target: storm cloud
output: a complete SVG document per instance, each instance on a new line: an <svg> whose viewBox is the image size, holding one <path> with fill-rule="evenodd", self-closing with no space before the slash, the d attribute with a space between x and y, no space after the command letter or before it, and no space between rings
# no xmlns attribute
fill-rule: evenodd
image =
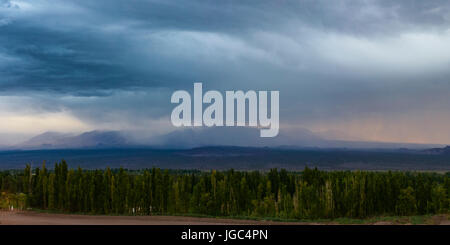
<svg viewBox="0 0 450 245"><path fill-rule="evenodd" d="M81 131L99 129L136 130L150 135L174 130L169 121L171 111L170 96L173 91L180 89L192 90L193 82L203 82L205 89L224 90L280 90L280 129L307 128L315 132L339 131L351 138L380 141L434 143L450 143L450 56L450 4L446 1L247 1L82 1L52 1L48 0L16 1L0 0L0 10L0 132L37 134L48 130L67 131Z"/></svg>

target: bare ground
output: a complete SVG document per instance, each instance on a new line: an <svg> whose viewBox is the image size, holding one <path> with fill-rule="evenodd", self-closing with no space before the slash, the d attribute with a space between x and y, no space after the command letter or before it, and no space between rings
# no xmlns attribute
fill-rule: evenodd
<svg viewBox="0 0 450 245"><path fill-rule="evenodd" d="M189 217L181 216L116 216L94 215L61 214L43 213L28 211L0 211L0 225L228 225L243 225L247 224L250 225L259 224L263 225L282 224L295 224L297 223L285 222L264 221L246 220L234 219L212 218ZM311 223L298 223L301 224L313 224Z"/></svg>
<svg viewBox="0 0 450 245"><path fill-rule="evenodd" d="M0 211L0 225L296 225L314 225L339 224L335 222L286 222L266 221L217 218L208 218L177 216L117 216L95 215L64 214L44 213L29 211ZM431 224L440 225L450 225L450 219L445 215L436 215L431 218ZM367 224L371 225L391 225L400 223L388 221L380 221Z"/></svg>

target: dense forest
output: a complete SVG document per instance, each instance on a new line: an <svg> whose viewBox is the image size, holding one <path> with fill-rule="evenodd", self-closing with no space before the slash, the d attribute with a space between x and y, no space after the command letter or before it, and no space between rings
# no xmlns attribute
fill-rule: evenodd
<svg viewBox="0 0 450 245"><path fill-rule="evenodd" d="M267 171L213 171L162 170L158 168L135 171L120 169L93 170L69 169L66 161L55 164L53 170L46 169L45 162L41 168L32 169L29 165L23 170L0 171L1 204L3 208L18 209L32 208L94 214L157 215L164 214L262 217L290 219L309 219L347 217L358 218L383 215L408 215L446 213L450 211L450 171L446 174L415 172L324 171L306 168L301 172L292 172L274 169Z"/></svg>

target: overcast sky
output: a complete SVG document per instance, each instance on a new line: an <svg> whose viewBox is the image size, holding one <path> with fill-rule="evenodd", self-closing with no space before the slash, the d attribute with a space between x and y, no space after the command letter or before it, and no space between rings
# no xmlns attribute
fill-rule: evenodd
<svg viewBox="0 0 450 245"><path fill-rule="evenodd" d="M192 90L194 82L203 82L204 90L280 90L280 130L304 128L317 132L338 132L346 138L377 141L450 144L450 1L316 1L211 1L172 1L49 0L16 1L0 0L0 144L12 144L24 137L48 131L80 132L98 129L134 131L147 135L169 132L175 129L170 122L170 114L174 105L170 104L170 97L173 91L181 89Z"/></svg>

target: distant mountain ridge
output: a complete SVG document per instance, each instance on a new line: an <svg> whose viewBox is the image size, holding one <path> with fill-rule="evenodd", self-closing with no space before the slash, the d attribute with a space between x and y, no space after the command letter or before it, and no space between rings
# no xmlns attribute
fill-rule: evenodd
<svg viewBox="0 0 450 245"><path fill-rule="evenodd" d="M435 148L427 149L422 151L423 153L434 154L450 154L450 146L445 146L447 147L439 148Z"/></svg>
<svg viewBox="0 0 450 245"><path fill-rule="evenodd" d="M79 135L59 133L57 132L46 132L42 134L36 136L20 144L16 145L16 148L29 149L53 149L76 148L90 148L119 147L128 145L129 141L123 136L121 132L117 131L100 131L96 130L79 134Z"/></svg>
<svg viewBox="0 0 450 245"><path fill-rule="evenodd" d="M46 132L31 138L9 149L60 149L105 148L114 148L145 147L171 149L190 149L198 147L217 146L258 147L265 147L291 149L303 149L307 148L312 149L325 149L329 148L340 149L369 149L414 150L437 149L430 153L436 154L442 145L430 144L397 143L341 140L327 139L323 133L316 133L304 128L300 128L293 130L282 130L278 136L273 138L261 138L259 134L259 129L250 127L212 127L210 128L193 128L181 129L165 134L137 139L132 133L120 131L102 131L98 130L76 134L52 132Z"/></svg>
<svg viewBox="0 0 450 245"><path fill-rule="evenodd" d="M326 138L324 132L316 133L304 128L300 128L292 130L281 130L277 137L269 138L261 138L259 134L259 129L247 127L212 127L210 128L193 128L178 130L152 139L152 143L166 148L180 148L187 149L208 146L229 146L252 147L282 147L287 149L310 148L338 148L361 149L398 149L402 148L415 150L420 149L425 149L443 146L438 144L424 144L406 143L384 142L375 142L358 140L338 140L333 137ZM333 132L334 137L338 132Z"/></svg>

